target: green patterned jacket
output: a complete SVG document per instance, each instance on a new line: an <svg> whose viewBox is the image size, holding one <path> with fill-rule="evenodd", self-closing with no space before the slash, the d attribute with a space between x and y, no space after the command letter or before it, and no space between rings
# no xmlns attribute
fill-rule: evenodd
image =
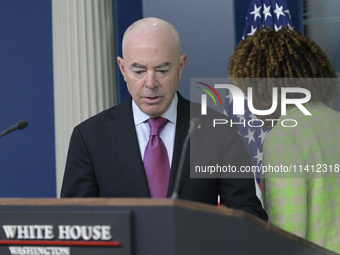
<svg viewBox="0 0 340 255"><path fill-rule="evenodd" d="M265 140L264 145L263 166L276 166L278 171L291 171L277 175L273 174L265 176L262 181L262 193L264 206L269 216L269 221L275 225L285 230L333 251L340 253L340 125L340 112L335 111L321 103L311 103L306 106L313 116L306 116L297 108L289 110L286 116L281 116L280 120L276 126L270 131ZM295 127L285 127L280 124L283 119L294 119L299 124Z"/></svg>

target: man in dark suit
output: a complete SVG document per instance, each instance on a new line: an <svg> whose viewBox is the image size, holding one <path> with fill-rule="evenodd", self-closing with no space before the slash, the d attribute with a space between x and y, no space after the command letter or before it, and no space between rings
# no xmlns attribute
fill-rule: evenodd
<svg viewBox="0 0 340 255"><path fill-rule="evenodd" d="M136 22L129 27L123 37L123 58L118 57L117 61L126 83L131 96L121 104L102 112L78 125L74 130L71 138L61 193L61 197L150 197L150 187L143 162L150 130L148 119L162 117L169 120L160 135L164 142L166 148L171 169L168 182L167 198L172 194L183 142L187 134L190 117L199 115L200 125L192 137L191 151L188 150L179 187L179 198L211 204L217 204L217 198L219 194L221 203L228 207L246 211L266 220L267 216L255 194L254 180L252 174L242 176L247 178L190 178L190 166L195 165L199 166L208 164L233 165L238 168L243 165L250 165L250 159L245 147L235 128L223 126L212 129L211 119L215 116L220 117L217 113L200 116L200 108L196 104L192 104L177 92L180 80L187 58L186 54L180 55L180 43L177 31L171 24L156 18L146 18ZM214 149L208 147L213 144Z"/></svg>

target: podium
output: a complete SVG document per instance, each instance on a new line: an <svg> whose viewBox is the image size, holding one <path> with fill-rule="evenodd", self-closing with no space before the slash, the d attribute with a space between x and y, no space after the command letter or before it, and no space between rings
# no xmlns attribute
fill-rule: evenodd
<svg viewBox="0 0 340 255"><path fill-rule="evenodd" d="M42 254L103 255L108 254L141 255L197 255L218 254L247 255L251 254L302 255L337 254L282 230L269 223L242 211L230 209L223 206L218 207L184 200L134 198L130 199L108 198L74 198L52 199L18 199L0 199L0 254L4 255L11 254Z"/></svg>

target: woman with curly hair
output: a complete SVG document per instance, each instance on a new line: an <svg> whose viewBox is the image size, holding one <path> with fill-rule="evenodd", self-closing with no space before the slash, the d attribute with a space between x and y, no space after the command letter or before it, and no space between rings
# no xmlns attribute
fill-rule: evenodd
<svg viewBox="0 0 340 255"><path fill-rule="evenodd" d="M273 166L292 167L294 174L283 174L279 176L265 176L261 181L264 206L269 216L270 222L283 229L333 251L340 252L340 113L325 105L331 102L337 95L337 84L336 74L327 56L317 44L294 30L286 27L278 31L264 26L254 34L241 41L232 55L228 68L229 77L236 78L236 83L245 93L249 84L246 79L237 78L266 78L252 84L254 108L260 110L269 109L272 105L273 87L278 87L278 92L283 87L297 87L296 82L311 93L311 99L304 106L312 116L305 115L298 107L292 106L287 109L286 115L281 115L280 106L269 118L279 119L276 125L268 134L264 142L263 155L263 166ZM285 119L293 119L298 124L294 127L287 127L279 124ZM298 100L302 94L294 93L289 96ZM269 116L258 116L260 120ZM282 99L279 94L278 101Z"/></svg>

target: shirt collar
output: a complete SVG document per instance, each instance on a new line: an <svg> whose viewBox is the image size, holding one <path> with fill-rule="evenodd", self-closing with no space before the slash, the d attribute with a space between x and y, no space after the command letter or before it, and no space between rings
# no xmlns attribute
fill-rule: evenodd
<svg viewBox="0 0 340 255"><path fill-rule="evenodd" d="M170 123L176 124L177 114L177 109L178 99L177 92L174 97L170 106L166 112L161 115L161 117L168 119ZM134 101L133 99L132 101L132 109L134 120L136 126L147 121L150 117L139 109L139 108Z"/></svg>

